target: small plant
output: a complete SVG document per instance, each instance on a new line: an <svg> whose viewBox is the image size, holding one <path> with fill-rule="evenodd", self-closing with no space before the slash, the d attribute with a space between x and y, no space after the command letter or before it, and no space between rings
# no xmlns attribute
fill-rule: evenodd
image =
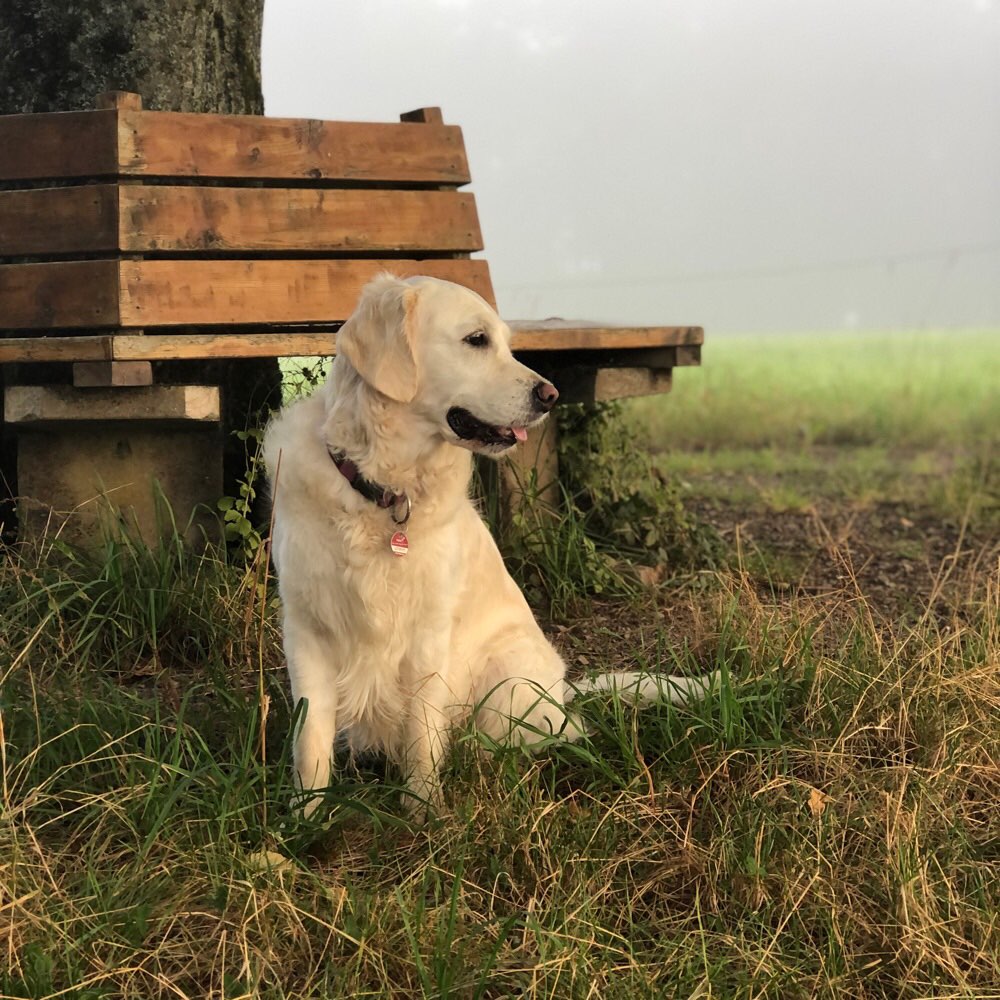
<svg viewBox="0 0 1000 1000"><path fill-rule="evenodd" d="M234 436L243 443L246 457L244 477L237 482L237 496L227 495L220 498L216 505L223 518L224 539L232 551L239 554L249 563L256 558L261 548L265 526L259 512L261 507L260 488L265 474L261 451L265 428L272 413L265 407L246 429L233 432ZM313 391L327 377L330 361L328 357L286 359L282 367L283 376L282 389L283 402L288 403Z"/></svg>
<svg viewBox="0 0 1000 1000"><path fill-rule="evenodd" d="M247 460L245 477L238 483L238 496L223 496L217 503L217 508L223 515L224 538L227 544L249 562L254 559L262 544L262 536L253 516L261 478L264 474L261 452L264 429L263 425L232 433L244 444Z"/></svg>
<svg viewBox="0 0 1000 1000"><path fill-rule="evenodd" d="M622 572L614 555L601 547L588 532L586 519L563 490L561 511L554 512L537 495L531 483L522 486L522 504L514 510L500 532L500 542L507 564L533 604L546 604L551 617L562 618L583 599L593 596L612 597L630 597L636 592L635 582Z"/></svg>
<svg viewBox="0 0 1000 1000"><path fill-rule="evenodd" d="M721 566L725 549L717 533L685 510L678 490L654 468L648 454L636 447L617 403L585 407L573 404L559 410L559 502L556 510L546 503L534 471L516 483L517 503L509 510L503 509L501 479L491 462L480 464L476 486L487 522L498 540L508 566L532 604L545 604L551 617L562 618L581 601L593 596L627 598L636 595L642 574L635 571L635 564L654 566L673 573Z"/></svg>
<svg viewBox="0 0 1000 1000"><path fill-rule="evenodd" d="M283 402L288 403L301 396L309 394L325 381L329 374L332 359L328 357L285 358L282 363L283 383Z"/></svg>
<svg viewBox="0 0 1000 1000"><path fill-rule="evenodd" d="M270 607L260 564L235 566L222 548L206 545L195 552L181 532L165 533L158 544L152 545L121 531L83 548L56 541L44 546L24 544L9 552L0 584L7 642L18 644L26 665L57 673L61 679L85 669L112 670L118 676L134 679L155 677L164 669L202 668L218 657L246 660L260 656L265 640L259 626ZM239 618L239 628L230 628L232 617ZM274 641L269 630L266 642Z"/></svg>
<svg viewBox="0 0 1000 1000"><path fill-rule="evenodd" d="M722 561L723 549L718 534L687 512L677 489L656 470L646 449L638 446L622 415L621 403L614 401L589 406L569 405L558 411L560 479L570 505L578 512L590 537L604 550L642 564L663 566L672 572L718 566Z"/></svg>

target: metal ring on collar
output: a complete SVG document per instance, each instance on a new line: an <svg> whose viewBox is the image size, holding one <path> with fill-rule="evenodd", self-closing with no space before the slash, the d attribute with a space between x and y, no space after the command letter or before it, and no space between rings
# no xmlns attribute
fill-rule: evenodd
<svg viewBox="0 0 1000 1000"><path fill-rule="evenodd" d="M406 493L402 493L397 498L395 503L391 508L391 516L394 523L398 525L405 525L408 521L410 517L412 507L410 499ZM401 503L405 503L405 512L401 518L397 516L397 509Z"/></svg>

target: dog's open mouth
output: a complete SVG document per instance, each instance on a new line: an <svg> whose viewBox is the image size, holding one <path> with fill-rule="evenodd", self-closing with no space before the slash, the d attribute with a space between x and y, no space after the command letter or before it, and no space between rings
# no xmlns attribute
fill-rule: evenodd
<svg viewBox="0 0 1000 1000"><path fill-rule="evenodd" d="M447 412L446 419L453 432L462 440L488 446L510 447L519 442L526 441L527 431L524 426L501 426L488 424L463 408L453 407Z"/></svg>

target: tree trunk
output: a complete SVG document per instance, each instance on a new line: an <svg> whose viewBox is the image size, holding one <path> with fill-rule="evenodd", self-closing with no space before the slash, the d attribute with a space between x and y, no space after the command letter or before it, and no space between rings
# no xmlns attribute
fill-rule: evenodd
<svg viewBox="0 0 1000 1000"><path fill-rule="evenodd" d="M64 111L93 108L98 93L122 89L140 94L145 108L204 113L263 114L260 72L260 44L264 0L0 0L0 114ZM275 359L241 361L166 363L157 366L157 380L171 382L191 380L222 386L226 493L245 472L244 446L232 436L264 407L280 405L280 373ZM0 499L5 481L10 495L17 495L12 442L5 436L0 448ZM38 366L29 374L32 381L60 381L69 377L59 366ZM0 508L0 521L11 520ZM4 391L0 385L0 413Z"/></svg>
<svg viewBox="0 0 1000 1000"><path fill-rule="evenodd" d="M97 94L109 90L126 90L141 94L146 108L163 110L249 114L264 113L259 70L263 0L0 0L0 114L92 109Z"/></svg>

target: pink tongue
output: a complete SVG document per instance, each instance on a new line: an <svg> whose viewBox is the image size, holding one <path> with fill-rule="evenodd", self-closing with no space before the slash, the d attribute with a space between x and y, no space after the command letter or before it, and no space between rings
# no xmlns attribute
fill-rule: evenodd
<svg viewBox="0 0 1000 1000"><path fill-rule="evenodd" d="M516 440L522 442L526 441L527 436L527 432L525 428L524 427L511 427Z"/></svg>

